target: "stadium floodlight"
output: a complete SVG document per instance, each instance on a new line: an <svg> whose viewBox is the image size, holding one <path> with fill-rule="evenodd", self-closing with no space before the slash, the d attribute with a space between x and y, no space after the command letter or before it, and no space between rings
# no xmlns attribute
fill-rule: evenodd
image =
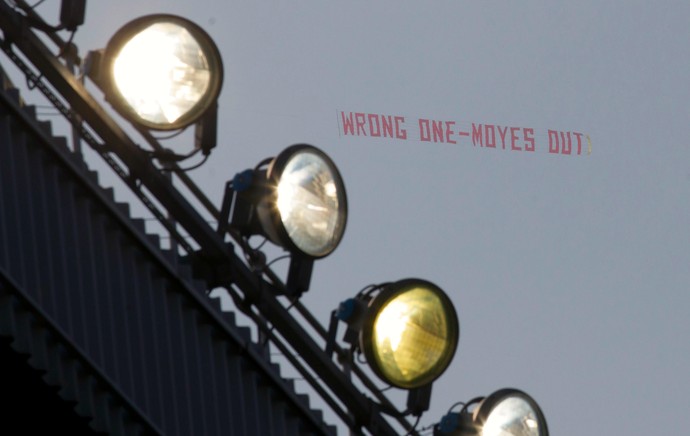
<svg viewBox="0 0 690 436"><path fill-rule="evenodd" d="M276 244L301 257L312 259L325 257L337 247L344 233L347 217L347 200L344 184L337 168L331 159L316 147L306 144L297 144L287 148L268 163L267 169L258 168L238 174L232 182L232 192L227 191L223 209L227 211L230 205L230 196L236 195L230 226L238 229L245 234L263 234Z"/></svg>
<svg viewBox="0 0 690 436"><path fill-rule="evenodd" d="M434 434L440 436L548 436L549 432L545 418L539 406L534 399L527 394L517 389L506 388L497 391L485 398L478 398L468 403L459 413L449 412L434 429ZM476 405L473 411L469 411L472 405Z"/></svg>
<svg viewBox="0 0 690 436"><path fill-rule="evenodd" d="M335 165L326 154L312 146L301 144L287 148L273 160L266 174L266 179L269 186L268 195L262 198L258 206L258 216L267 235L275 242L291 251L296 251L310 257L321 258L331 253L338 245L343 235L347 217L347 202L343 181Z"/></svg>
<svg viewBox="0 0 690 436"><path fill-rule="evenodd" d="M459 338L459 324L453 304L447 295L439 287L428 281L414 278L406 279L372 288L354 298L342 303L337 316L348 323L353 331L358 332L359 346L372 370L384 381L394 386L405 389L417 389L429 385L445 371L454 356ZM379 291L376 295L371 296L374 291Z"/></svg>
<svg viewBox="0 0 690 436"><path fill-rule="evenodd" d="M109 41L103 54L100 75L106 98L120 114L132 122L150 130L177 130L196 122L209 112L214 111L223 80L223 67L219 51L212 39L201 27L182 17L164 14L156 14L137 18L119 29Z"/></svg>

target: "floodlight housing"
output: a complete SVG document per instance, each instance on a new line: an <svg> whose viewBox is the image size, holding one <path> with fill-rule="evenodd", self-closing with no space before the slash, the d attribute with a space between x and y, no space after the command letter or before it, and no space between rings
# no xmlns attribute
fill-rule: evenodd
<svg viewBox="0 0 690 436"><path fill-rule="evenodd" d="M106 98L121 115L130 121L145 128L155 130L177 130L194 123L209 111L214 110L223 80L223 67L219 50L211 38L201 27L182 17L165 14L156 14L137 18L119 29L108 43L103 54L100 75Z"/></svg>
<svg viewBox="0 0 690 436"><path fill-rule="evenodd" d="M337 247L343 236L347 219L347 199L343 180L335 164L324 152L313 146L306 144L297 144L287 148L272 160L265 174L263 195L256 201L257 216L264 234L275 243L298 255L313 259L325 257Z"/></svg>
<svg viewBox="0 0 690 436"><path fill-rule="evenodd" d="M527 394L517 389L506 388L497 391L487 397L478 397L467 403L459 413L449 411L434 428L434 436L549 436L547 424L542 411L534 399ZM471 406L476 406L471 410Z"/></svg>
<svg viewBox="0 0 690 436"><path fill-rule="evenodd" d="M481 436L548 436L549 432L545 418L540 408L534 399L525 393L516 389L506 388L498 391L485 398L474 412L474 422L476 427L481 429Z"/></svg>
<svg viewBox="0 0 690 436"><path fill-rule="evenodd" d="M360 347L373 371L386 382L399 388L414 389L429 385L445 371L454 356L459 338L459 324L454 306L449 298L442 289L430 282L419 279L405 279L387 285L369 301L360 331Z"/></svg>

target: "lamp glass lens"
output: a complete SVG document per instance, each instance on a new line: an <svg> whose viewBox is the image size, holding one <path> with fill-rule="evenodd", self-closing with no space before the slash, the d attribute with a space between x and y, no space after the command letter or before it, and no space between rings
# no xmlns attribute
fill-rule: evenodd
<svg viewBox="0 0 690 436"><path fill-rule="evenodd" d="M113 80L118 91L136 114L145 121L156 124L165 125L174 123L188 112L206 95L211 79L208 60L197 40L182 26L169 22L158 22L147 27L135 35L123 46L114 62Z"/></svg>
<svg viewBox="0 0 690 436"><path fill-rule="evenodd" d="M413 387L424 384L437 376L439 371L444 371L455 345L451 344L447 311L437 293L422 287L416 287L399 294L383 305L374 322L373 340L374 354L380 369L391 382L400 386Z"/></svg>
<svg viewBox="0 0 690 436"><path fill-rule="evenodd" d="M311 256L320 257L332 251L339 242L344 230L346 215L344 208L344 191L342 183L327 161L318 154L310 151L305 151L296 154L287 162L277 186L277 207L284 227L293 243L303 252Z"/></svg>
<svg viewBox="0 0 690 436"><path fill-rule="evenodd" d="M539 426L537 414L530 404L523 398L513 396L505 399L497 404L491 411L482 429L482 436L539 436L542 430Z"/></svg>

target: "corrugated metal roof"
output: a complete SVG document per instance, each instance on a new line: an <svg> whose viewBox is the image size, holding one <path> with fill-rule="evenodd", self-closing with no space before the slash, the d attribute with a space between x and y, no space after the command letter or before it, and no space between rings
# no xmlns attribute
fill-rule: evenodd
<svg viewBox="0 0 690 436"><path fill-rule="evenodd" d="M177 257L160 249L157 238L145 235L143 221L131 219L126 205L114 203L112 192L98 187L96 175L86 169L84 163L67 149L64 139L53 137L48 124L37 121L31 107L21 105L16 89L2 91L0 110L0 334L13 336L15 348L31 355L31 365L47 371L46 380L61 387L61 396L77 402L79 412L93 417L92 427L115 434L159 433L172 435L333 434L335 429L324 424L320 412L310 409L306 397L295 393L292 384L280 378L277 367L266 359L262 349L252 342L247 329L237 327L232 313L221 313L206 296L206 284L193 280L188 269L177 261Z"/></svg>

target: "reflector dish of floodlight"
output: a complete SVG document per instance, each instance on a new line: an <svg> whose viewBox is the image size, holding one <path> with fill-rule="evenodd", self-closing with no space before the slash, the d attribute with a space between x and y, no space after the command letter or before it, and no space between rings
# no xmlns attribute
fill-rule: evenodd
<svg viewBox="0 0 690 436"><path fill-rule="evenodd" d="M405 279L386 286L370 302L360 335L361 348L374 372L387 382L395 386L408 389L418 388L429 384L444 372L453 358L459 338L459 325L454 307L447 295L437 286L427 281L418 279Z"/></svg>
<svg viewBox="0 0 690 436"><path fill-rule="evenodd" d="M337 247L343 235L347 218L347 200L343 181L335 165L327 155L315 147L305 144L298 144L287 148L274 159L268 168L267 179L270 193L259 203L258 214L265 233L275 242L289 250L311 258L320 258L329 254Z"/></svg>
<svg viewBox="0 0 690 436"><path fill-rule="evenodd" d="M537 403L528 395L516 389L502 389L485 398L475 412L475 420L477 428L481 428L481 436L548 436L548 430L545 418Z"/></svg>
<svg viewBox="0 0 690 436"><path fill-rule="evenodd" d="M153 130L171 130L183 128L196 121L214 105L221 88L223 77L222 61L217 47L205 31L191 21L172 15L149 15L135 20L122 27L111 39L106 48L103 58L103 69L106 97L120 113L131 121Z"/></svg>

